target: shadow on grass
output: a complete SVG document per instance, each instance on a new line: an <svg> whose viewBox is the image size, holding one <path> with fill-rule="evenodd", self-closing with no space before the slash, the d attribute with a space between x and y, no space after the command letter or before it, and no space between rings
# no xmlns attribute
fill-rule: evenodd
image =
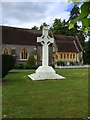
<svg viewBox="0 0 90 120"><path fill-rule="evenodd" d="M30 79L28 78L28 74L30 74L34 73L35 70L27 70L23 69L17 70L18 69L14 69L10 71L9 71L7 75L2 79L2 85L13 84L18 82L19 80L20 84L22 80L25 79L26 79L27 76L27 79Z"/></svg>
<svg viewBox="0 0 90 120"><path fill-rule="evenodd" d="M2 80L2 85L4 85L10 83L11 81L4 78Z"/></svg>
<svg viewBox="0 0 90 120"><path fill-rule="evenodd" d="M7 77L9 73L9 75L12 74L19 74L20 72L21 71L16 71L10 70L12 71L9 71L7 75L3 78L2 79L2 85L7 84L11 82L12 82L12 80L8 80Z"/></svg>

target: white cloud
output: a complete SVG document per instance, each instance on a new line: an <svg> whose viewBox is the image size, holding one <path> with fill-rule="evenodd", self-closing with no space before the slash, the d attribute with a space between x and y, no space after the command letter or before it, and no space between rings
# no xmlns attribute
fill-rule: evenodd
<svg viewBox="0 0 90 120"><path fill-rule="evenodd" d="M60 19L61 17L62 21L64 19L68 20L70 13L68 10L68 6L72 6L71 5L70 3L62 2L43 2L45 3L41 2L3 2L2 5L2 21L3 25L9 25L13 26L22 27L30 28L34 26L35 25L39 27L41 24L45 22L50 25L52 24L55 18L59 18Z"/></svg>
<svg viewBox="0 0 90 120"><path fill-rule="evenodd" d="M45 13L49 16L52 16L53 18L57 18L55 17L63 19L68 19L69 15L69 12L67 10L68 4L64 2L52 2L52 5L49 5L49 9L48 7L49 10Z"/></svg>
<svg viewBox="0 0 90 120"><path fill-rule="evenodd" d="M0 2L0 23L1 21L0 25L2 22L2 4Z"/></svg>

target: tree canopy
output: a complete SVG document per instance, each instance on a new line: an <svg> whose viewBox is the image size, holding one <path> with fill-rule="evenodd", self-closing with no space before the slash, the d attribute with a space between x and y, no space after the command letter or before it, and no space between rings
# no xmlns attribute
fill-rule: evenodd
<svg viewBox="0 0 90 120"><path fill-rule="evenodd" d="M36 26L35 26L30 29L36 30L40 29Z"/></svg>
<svg viewBox="0 0 90 120"><path fill-rule="evenodd" d="M41 24L40 29L40 31L43 27L44 26L48 26L46 22L45 22Z"/></svg>

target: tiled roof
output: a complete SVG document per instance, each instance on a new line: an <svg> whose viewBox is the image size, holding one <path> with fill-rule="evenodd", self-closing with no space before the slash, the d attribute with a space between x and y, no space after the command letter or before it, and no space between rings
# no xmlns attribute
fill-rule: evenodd
<svg viewBox="0 0 90 120"><path fill-rule="evenodd" d="M76 37L75 36L71 36L61 35L54 35L55 40L58 41L72 41L76 39Z"/></svg>
<svg viewBox="0 0 90 120"><path fill-rule="evenodd" d="M77 52L82 51L82 49L79 43L79 42L75 36L70 36L58 35L54 35L54 37L58 50L58 51L63 52Z"/></svg>
<svg viewBox="0 0 90 120"><path fill-rule="evenodd" d="M2 44L9 44L24 45L31 45L36 46L37 44L37 37L40 37L42 35L42 31L40 30L36 30L21 28L12 27L6 26L2 26ZM65 52L76 52L81 51L81 48L79 43L78 42L78 41L75 36L68 36L58 35L54 35L54 37L58 50L58 51ZM52 37L52 34L49 32L50 37Z"/></svg>
<svg viewBox="0 0 90 120"><path fill-rule="evenodd" d="M75 45L73 41L61 41L63 42L59 41L61 42L56 42L58 49L58 51L63 52L79 52Z"/></svg>
<svg viewBox="0 0 90 120"><path fill-rule="evenodd" d="M2 44L9 44L24 45L36 45L37 43L37 35L38 37L41 36L41 32L39 29L38 31L36 30L27 29L19 28L4 26L2 26Z"/></svg>

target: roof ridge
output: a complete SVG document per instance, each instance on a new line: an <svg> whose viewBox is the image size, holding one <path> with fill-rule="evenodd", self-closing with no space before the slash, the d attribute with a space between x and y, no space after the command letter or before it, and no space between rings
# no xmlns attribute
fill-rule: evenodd
<svg viewBox="0 0 90 120"><path fill-rule="evenodd" d="M79 52L79 50L76 44L75 40L73 40L73 42L78 52Z"/></svg>
<svg viewBox="0 0 90 120"><path fill-rule="evenodd" d="M59 37L61 36L66 37L71 37L75 38L75 36L71 36L65 35L53 35Z"/></svg>
<svg viewBox="0 0 90 120"><path fill-rule="evenodd" d="M83 51L83 49L81 45L79 39L78 41L78 36L76 36L76 39L78 43L79 44L82 51Z"/></svg>

